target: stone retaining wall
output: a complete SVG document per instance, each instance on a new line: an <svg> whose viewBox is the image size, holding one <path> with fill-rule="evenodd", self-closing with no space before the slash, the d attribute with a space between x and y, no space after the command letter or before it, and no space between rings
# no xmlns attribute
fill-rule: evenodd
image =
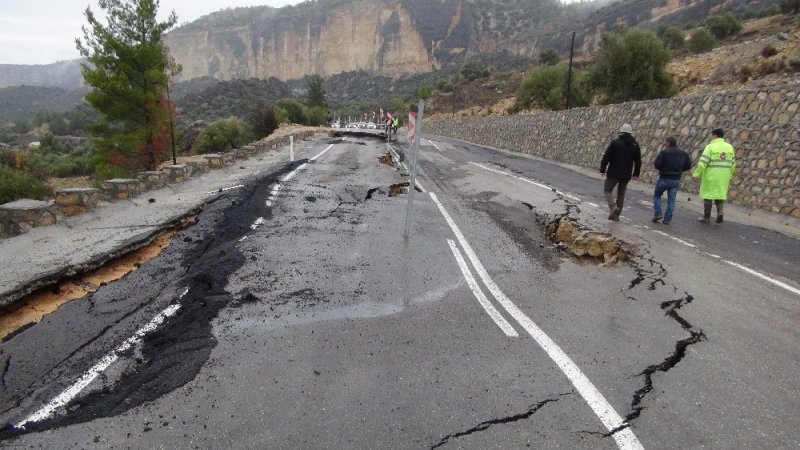
<svg viewBox="0 0 800 450"><path fill-rule="evenodd" d="M67 189L59 190L54 201L20 200L0 205L0 238L5 238L24 233L34 227L54 224L60 219L82 213L98 206L101 197L107 201L118 201L132 198L148 190L164 187L168 183L177 183L185 181L194 176L202 175L212 169L221 169L232 164L235 156L243 160L255 156L259 153L289 145L289 136L283 136L263 139L234 152L218 155L205 155L205 159L166 167L160 171L140 172L136 179L116 179L104 181L102 190L94 189ZM293 134L296 140L305 140L313 136L314 131L300 131Z"/></svg>
<svg viewBox="0 0 800 450"><path fill-rule="evenodd" d="M456 138L480 144L533 155L560 162L597 169L607 144L616 136L622 123L631 123L643 152L642 180L653 184L657 177L653 162L665 136L675 136L680 147L688 152L696 162L709 138L710 130L719 127L725 130L727 139L736 149L737 167L728 198L735 204L800 217L800 84L749 91L739 91L575 109L564 111L508 116L497 116L424 122L424 133ZM697 193L699 186L687 173L684 177L682 190Z"/></svg>

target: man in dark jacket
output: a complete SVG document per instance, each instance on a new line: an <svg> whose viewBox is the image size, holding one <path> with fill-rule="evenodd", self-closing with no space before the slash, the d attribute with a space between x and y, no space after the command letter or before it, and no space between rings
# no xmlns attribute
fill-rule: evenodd
<svg viewBox="0 0 800 450"><path fill-rule="evenodd" d="M619 221L619 217L623 206L627 185L631 179L635 180L639 177L641 166L641 151L639 145L631 134L633 130L631 124L622 124L619 137L613 140L606 150L601 162L600 173L605 177L604 192L610 211L609 220ZM612 191L617 186L616 203L613 198Z"/></svg>
<svg viewBox="0 0 800 450"><path fill-rule="evenodd" d="M669 137L665 139L664 148L657 156L654 165L659 172L659 177L656 183L653 200L654 206L654 213L653 222L658 222L663 219L665 225L671 222L675 205L676 197L681 185L681 179L682 173L690 169L692 164L690 156L686 152L677 148L675 137ZM661 199L664 191L667 191L667 206L665 214L662 217Z"/></svg>

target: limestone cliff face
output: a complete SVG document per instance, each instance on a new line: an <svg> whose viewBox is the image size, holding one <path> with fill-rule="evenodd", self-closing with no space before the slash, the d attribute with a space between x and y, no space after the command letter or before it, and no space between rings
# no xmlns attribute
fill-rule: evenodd
<svg viewBox="0 0 800 450"><path fill-rule="evenodd" d="M461 10L464 0L363 0L346 3L329 9L317 9L293 16L269 14L258 15L260 9L252 8L254 15L244 23L236 23L226 26L199 26L183 27L170 32L165 39L172 55L183 68L182 79L210 76L218 79L265 78L272 76L285 80L301 78L315 73L325 77L342 72L363 70L373 74L390 76L431 71L439 65L428 53L432 46L453 45L452 36L460 34L459 41L469 40L468 26L460 25L462 21L455 12Z"/></svg>

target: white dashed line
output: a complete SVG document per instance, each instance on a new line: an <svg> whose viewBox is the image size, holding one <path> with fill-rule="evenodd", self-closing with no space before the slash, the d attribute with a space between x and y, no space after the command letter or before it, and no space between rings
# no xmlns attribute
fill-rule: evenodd
<svg viewBox="0 0 800 450"><path fill-rule="evenodd" d="M689 247L693 248L697 248L696 245L671 235L662 231L658 230L652 230L652 232L666 237L682 244Z"/></svg>
<svg viewBox="0 0 800 450"><path fill-rule="evenodd" d="M211 194L228 191L230 190L243 188L245 186L243 185L235 185L237 186L233 186L216 190L214 191L207 192L207 194Z"/></svg>
<svg viewBox="0 0 800 450"><path fill-rule="evenodd" d="M432 141L428 139L426 139L430 145L432 145L437 151L441 152L442 150Z"/></svg>
<svg viewBox="0 0 800 450"><path fill-rule="evenodd" d="M71 401L104 371L121 357L120 355L139 343L144 336L153 331L169 317L173 316L182 307L178 302L169 306L157 315L148 323L138 330L130 337L106 355L86 372L74 383L40 409L15 425L16 429L24 429L26 425L48 419L59 409L65 406ZM179 301L189 292L187 287L180 296Z"/></svg>
<svg viewBox="0 0 800 450"><path fill-rule="evenodd" d="M574 200L579 202L583 201L579 197L560 191L554 188L528 179L523 177L518 176L505 172L491 168L475 162L470 162L470 164L480 167L486 170L507 176L536 186L550 191L563 196Z"/></svg>
<svg viewBox="0 0 800 450"><path fill-rule="evenodd" d="M775 285L780 287L793 293L800 296L800 290L780 281L760 273L743 265L730 261L722 259L723 262L753 275Z"/></svg>
<svg viewBox="0 0 800 450"><path fill-rule="evenodd" d="M586 202L584 203L595 208L599 208L599 205L589 202Z"/></svg>
<svg viewBox="0 0 800 450"><path fill-rule="evenodd" d="M483 283L501 305L531 336L556 364L572 383L609 432L616 430L612 435L620 449L644 449L630 427L625 427L626 423L580 369L562 349L542 330L510 300L494 282L461 232L434 193L429 193L444 217Z"/></svg>
<svg viewBox="0 0 800 450"><path fill-rule="evenodd" d="M518 337L518 334L511 324L502 316L486 297L480 288L478 284L472 275L467 264L458 248L453 240L447 239L449 245L460 269L468 285L474 294L479 303L490 317L507 336L512 337Z"/></svg>

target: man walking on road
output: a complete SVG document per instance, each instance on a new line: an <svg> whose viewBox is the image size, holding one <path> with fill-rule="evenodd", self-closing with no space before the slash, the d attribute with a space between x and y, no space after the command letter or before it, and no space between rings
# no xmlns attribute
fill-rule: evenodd
<svg viewBox="0 0 800 450"><path fill-rule="evenodd" d="M619 137L613 140L606 150L601 162L600 173L606 178L604 184L604 193L610 209L609 220L618 221L623 207L627 185L631 179L635 180L639 177L641 165L641 149L632 134L632 126L626 123L621 126ZM617 186L616 203L613 198L612 193Z"/></svg>
<svg viewBox="0 0 800 450"><path fill-rule="evenodd" d="M716 205L717 216L716 223L723 223L723 206L726 199L730 181L735 171L735 153L733 147L724 140L724 131L718 128L711 131L712 139L704 149L697 166L692 175L695 179L700 179L700 196L704 201L704 212L702 217L697 220L707 225L710 221L712 202Z"/></svg>
<svg viewBox="0 0 800 450"><path fill-rule="evenodd" d="M658 222L663 219L665 226L671 222L675 206L676 197L681 185L681 177L683 172L688 171L691 167L691 159L688 153L678 148L674 137L666 137L664 145L664 149L658 154L654 163L654 167L659 171L659 177L656 183L653 200L654 208L654 213L653 222ZM667 206L665 214L662 215L661 201L664 191L667 191Z"/></svg>

